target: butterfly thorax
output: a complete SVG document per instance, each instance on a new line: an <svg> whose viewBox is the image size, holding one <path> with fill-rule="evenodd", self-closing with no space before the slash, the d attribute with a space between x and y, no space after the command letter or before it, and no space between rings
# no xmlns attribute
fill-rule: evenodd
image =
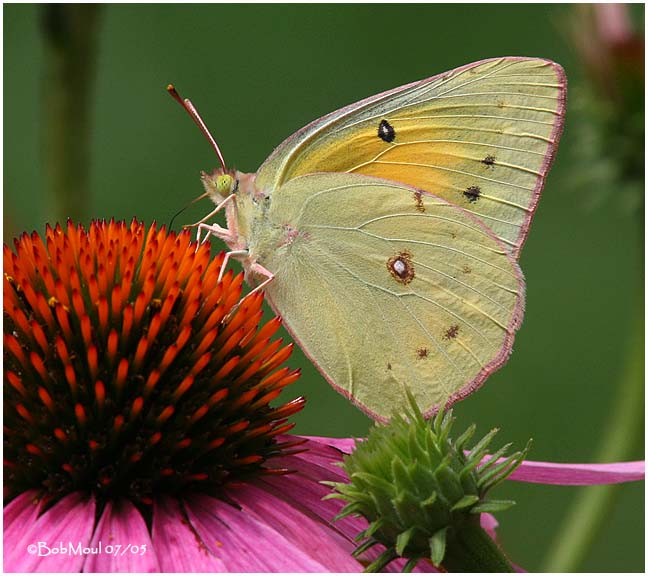
<svg viewBox="0 0 648 576"><path fill-rule="evenodd" d="M263 217L269 203L270 198L257 189L255 185L255 174L236 172L237 185L235 192L236 196L235 209L235 221L228 221L228 229L236 228L239 244L249 250L251 242L253 242L255 231Z"/></svg>
<svg viewBox="0 0 648 576"><path fill-rule="evenodd" d="M236 223L229 224L230 229L233 224L237 229L238 245L248 252L241 260L248 273L255 263L270 269L275 273L282 273L284 265L288 265L289 259L284 258L288 252L298 251L301 244L305 241L307 236L298 229L293 221L294 214L286 211L283 207L287 199L276 205L277 198L270 191L261 189L256 186L256 174L237 173L238 185L236 192Z"/></svg>
<svg viewBox="0 0 648 576"><path fill-rule="evenodd" d="M256 174L218 169L211 174L203 173L201 177L207 194L217 206L225 201L226 229L215 226L210 227L210 232L225 242L235 258L240 261L248 272L254 263L265 260L264 256L275 247L281 244L285 235L290 234L268 216L271 203L270 195L257 188L255 182Z"/></svg>

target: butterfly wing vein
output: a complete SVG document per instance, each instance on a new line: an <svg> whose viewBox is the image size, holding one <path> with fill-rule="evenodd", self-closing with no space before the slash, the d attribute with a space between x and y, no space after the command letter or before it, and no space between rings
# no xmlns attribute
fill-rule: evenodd
<svg viewBox="0 0 648 576"><path fill-rule="evenodd" d="M397 181L434 194L460 206L484 220L515 257L519 255L562 129L566 83L563 70L554 63L539 59L501 58L477 63L369 98L324 117L308 126L280 145L259 170L257 180L261 189L275 190L282 184L302 175L319 172L341 172L358 173ZM380 138L378 129L381 121L387 121L395 132L391 142Z"/></svg>
<svg viewBox="0 0 648 576"><path fill-rule="evenodd" d="M299 343L335 387L376 417L387 418L405 402L405 387L410 389L423 409L429 412L453 396L464 394L507 356L522 311L524 286L519 268L508 252L486 227L464 210L431 195L420 196L417 189L361 175L345 174L316 174L293 179L276 192L267 219L268 226L253 241L254 258L277 275L268 288L268 296ZM292 230L291 241L283 242L281 230Z"/></svg>

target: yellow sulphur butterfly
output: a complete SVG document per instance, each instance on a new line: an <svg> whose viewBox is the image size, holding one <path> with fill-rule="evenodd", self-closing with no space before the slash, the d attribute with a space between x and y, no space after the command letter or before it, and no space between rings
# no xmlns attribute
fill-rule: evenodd
<svg viewBox="0 0 648 576"><path fill-rule="evenodd" d="M451 403L471 392L507 359L524 310L524 280L517 261L562 131L567 81L561 67L547 60L509 57L481 61L371 97L316 120L281 143L254 175L227 170L218 148L189 100L181 100L171 85L168 90L187 109L215 147L223 167L203 176L206 193L218 206L197 224L198 230L225 240L233 256L242 262L249 282L263 290L291 334L333 387L375 419L384 420L406 403L405 386L428 414L449 398ZM215 212L225 209L227 228L209 222Z"/></svg>

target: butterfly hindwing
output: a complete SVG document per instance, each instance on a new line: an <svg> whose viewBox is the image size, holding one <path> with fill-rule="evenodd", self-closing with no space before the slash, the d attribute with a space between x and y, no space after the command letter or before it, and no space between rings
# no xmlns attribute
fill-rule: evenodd
<svg viewBox="0 0 648 576"><path fill-rule="evenodd" d="M566 81L562 68L550 61L522 58L500 58L476 63L366 99L315 121L282 143L260 168L256 180L259 190L275 191L283 184L302 175L319 172L337 172L363 174L396 181L434 194L473 213L518 257L563 127Z"/></svg>
<svg viewBox="0 0 648 576"><path fill-rule="evenodd" d="M263 227L250 238L250 256L276 275L266 290L269 299L297 341L335 387L374 417L385 419L405 404L405 385L411 389L422 409L428 412L450 398L462 397L477 386L507 358L523 311L524 287L519 267L503 245L476 217L446 201L403 184L357 174L315 174L291 179L272 195Z"/></svg>

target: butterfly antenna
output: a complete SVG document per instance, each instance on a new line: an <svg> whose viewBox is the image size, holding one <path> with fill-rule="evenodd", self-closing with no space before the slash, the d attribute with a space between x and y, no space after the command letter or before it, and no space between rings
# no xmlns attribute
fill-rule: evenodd
<svg viewBox="0 0 648 576"><path fill-rule="evenodd" d="M200 129L203 134L208 140L216 152L224 172L228 171L222 154L218 145L205 124L200 115L190 100L181 98L173 85L169 84L166 89L172 97L185 109Z"/></svg>

